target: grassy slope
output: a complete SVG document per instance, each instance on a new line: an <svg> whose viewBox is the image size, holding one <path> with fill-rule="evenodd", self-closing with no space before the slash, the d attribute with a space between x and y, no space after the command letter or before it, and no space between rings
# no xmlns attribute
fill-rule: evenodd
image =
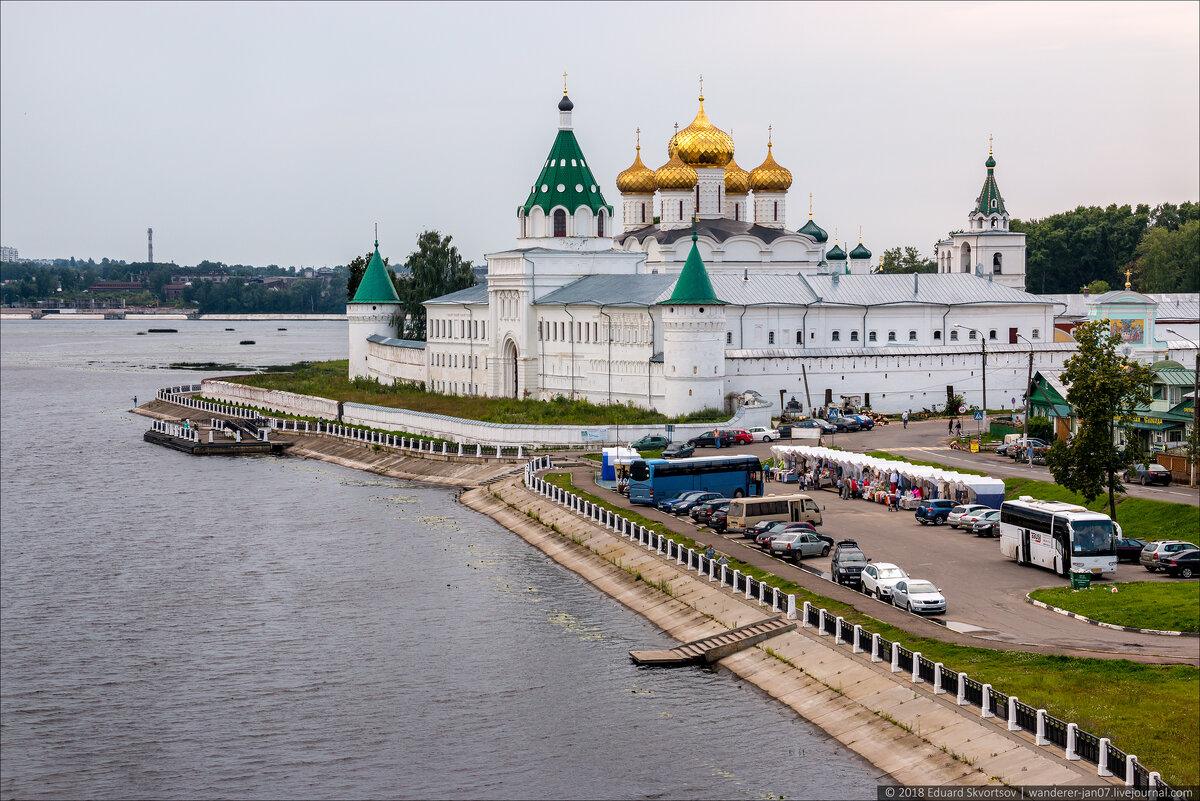
<svg viewBox="0 0 1200 801"><path fill-rule="evenodd" d="M499 423L521 423L543 425L597 426L661 424L671 421L669 417L632 406L595 404L561 398L550 401L537 401L520 399L445 395L423 390L416 386L403 384L388 386L372 381L352 381L348 379L348 360L293 364L288 372L275 372L227 378L233 382L336 400L412 410ZM723 422L730 416L717 410L708 410L673 422Z"/></svg>
<svg viewBox="0 0 1200 801"><path fill-rule="evenodd" d="M1031 593L1031 597L1052 605L1096 620L1119 625L1162 630L1200 632L1200 583L1182 580L1174 582L1134 582L1074 591L1067 587L1040 589Z"/></svg>
<svg viewBox="0 0 1200 801"><path fill-rule="evenodd" d="M921 637L866 616L849 606L832 600L731 558L730 569L736 568L796 596L800 605L805 599L866 628L946 666L947 670L964 671L974 678L1072 723L1100 737L1110 737L1119 748L1138 755L1141 762L1160 772L1171 785L1193 785L1200 782L1200 768L1194 756L1200 746L1200 671L1188 666L1145 665L1128 661L1055 656L961 646ZM569 473L548 475L546 480L692 548L696 542L572 484Z"/></svg>

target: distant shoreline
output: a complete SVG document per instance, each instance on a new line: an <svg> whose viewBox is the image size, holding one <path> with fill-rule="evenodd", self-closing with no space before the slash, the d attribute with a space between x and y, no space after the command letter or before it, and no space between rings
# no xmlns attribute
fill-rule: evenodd
<svg viewBox="0 0 1200 801"><path fill-rule="evenodd" d="M42 319L87 320L120 319L226 321L279 321L283 320L306 321L346 321L346 314L309 314L287 313L237 314L209 314L194 316L182 311L138 311L115 309L78 310L74 309L50 310L0 308L0 319ZM112 313L122 313L124 318L113 318Z"/></svg>

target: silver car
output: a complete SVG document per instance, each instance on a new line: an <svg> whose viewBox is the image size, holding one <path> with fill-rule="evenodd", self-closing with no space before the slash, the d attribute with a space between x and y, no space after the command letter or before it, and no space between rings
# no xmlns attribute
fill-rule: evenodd
<svg viewBox="0 0 1200 801"><path fill-rule="evenodd" d="M939 590L929 581L918 579L906 579L898 582L894 585L892 593L892 604L913 613L945 613L947 608L946 600Z"/></svg>
<svg viewBox="0 0 1200 801"><path fill-rule="evenodd" d="M951 528L958 529L962 518L972 513L985 511L991 508L984 504L965 504L954 507L947 516L947 522Z"/></svg>
<svg viewBox="0 0 1200 801"><path fill-rule="evenodd" d="M999 510L992 510L979 515L971 524L971 531L978 536L999 536L999 524L1000 514Z"/></svg>
<svg viewBox="0 0 1200 801"><path fill-rule="evenodd" d="M813 533L804 531L790 531L778 535L770 541L769 547L772 554L795 560L808 556L820 556L828 553L829 544Z"/></svg>
<svg viewBox="0 0 1200 801"><path fill-rule="evenodd" d="M897 582L909 578L908 574L901 568L893 564L887 563L870 563L862 570L860 588L863 593L872 595L881 600L890 599L892 595L892 589Z"/></svg>

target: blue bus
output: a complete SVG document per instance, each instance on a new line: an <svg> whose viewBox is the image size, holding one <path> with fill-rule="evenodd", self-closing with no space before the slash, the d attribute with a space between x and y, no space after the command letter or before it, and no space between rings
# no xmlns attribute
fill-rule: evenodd
<svg viewBox="0 0 1200 801"><path fill-rule="evenodd" d="M730 455L666 460L662 459L633 460L629 468L629 498L632 503L653 505L691 490L702 490L721 493L725 497L762 496L764 476L760 460L757 456Z"/></svg>

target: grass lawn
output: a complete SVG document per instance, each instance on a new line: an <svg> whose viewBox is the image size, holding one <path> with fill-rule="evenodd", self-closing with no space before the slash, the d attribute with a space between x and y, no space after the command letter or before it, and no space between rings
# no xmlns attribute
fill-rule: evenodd
<svg viewBox="0 0 1200 801"><path fill-rule="evenodd" d="M905 630L882 623L845 604L830 599L730 557L728 565L795 596L798 604L808 601L884 637L945 665L947 670L966 671L973 679L992 684L997 690L1014 696L1100 737L1110 737L1118 748L1138 755L1140 762L1161 773L1172 786L1200 784L1200 765L1194 756L1200 748L1200 671L1190 666L1147 665L1128 661L1056 656L1016 651L1001 651L958 645L914 635ZM548 474L545 480L693 548L696 541L616 505L587 488L575 488L568 473Z"/></svg>
<svg viewBox="0 0 1200 801"><path fill-rule="evenodd" d="M1143 582L1121 583L1109 587L1075 591L1065 587L1040 589L1029 594L1035 599L1095 620L1118 625L1161 630L1195 632L1200 631L1200 583L1194 581L1179 580L1168 582Z"/></svg>
<svg viewBox="0 0 1200 801"><path fill-rule="evenodd" d="M559 397L550 401L538 401L525 399L446 395L428 391L414 385L400 384L388 386L372 380L348 380L348 360L323 362L301 362L286 368L287 372L271 372L225 378L231 382L342 401L413 410L491 422L541 425L604 426L662 424L669 422L724 422L731 416L719 410L709 409L686 417L674 419L652 411L619 404L602 405Z"/></svg>

